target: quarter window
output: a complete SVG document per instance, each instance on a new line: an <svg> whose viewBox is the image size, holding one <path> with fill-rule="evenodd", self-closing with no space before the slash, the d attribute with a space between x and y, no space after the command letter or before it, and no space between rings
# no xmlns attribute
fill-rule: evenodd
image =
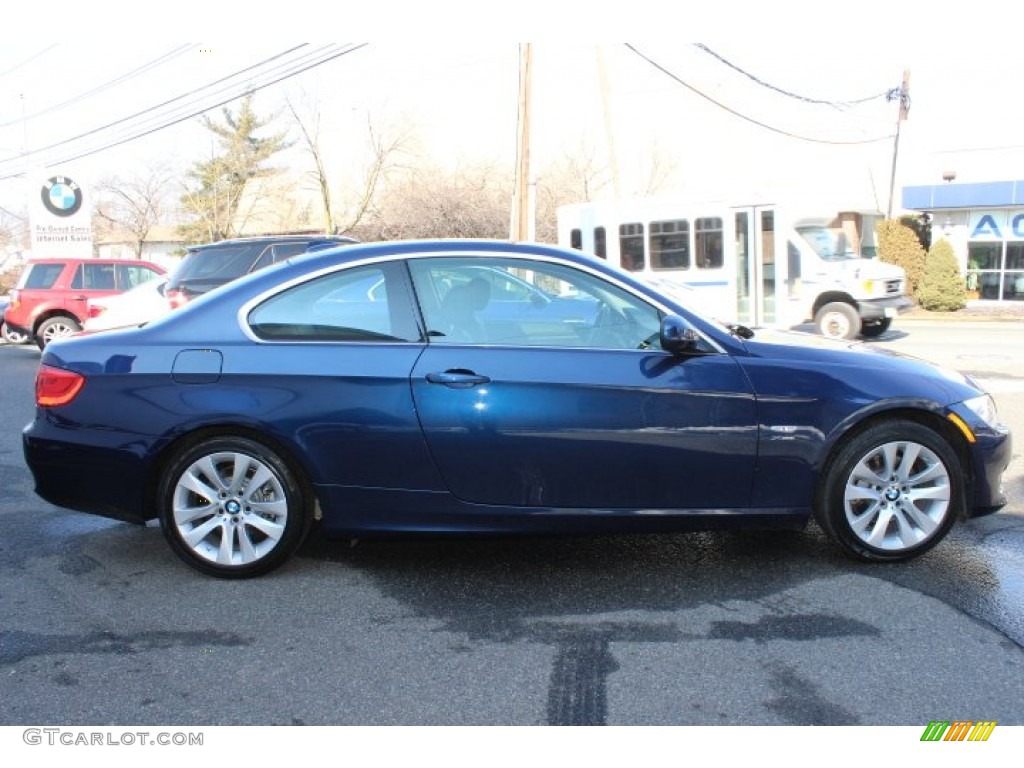
<svg viewBox="0 0 1024 768"><path fill-rule="evenodd" d="M286 341L365 342L414 342L422 340L414 318L401 264L394 263L346 269L288 289L263 302L250 313L248 319L250 327L256 336L267 340Z"/></svg>
<svg viewBox="0 0 1024 768"><path fill-rule="evenodd" d="M23 284L18 287L28 289L49 289L54 285L65 267L65 263L61 262L43 263L34 264L26 274Z"/></svg>

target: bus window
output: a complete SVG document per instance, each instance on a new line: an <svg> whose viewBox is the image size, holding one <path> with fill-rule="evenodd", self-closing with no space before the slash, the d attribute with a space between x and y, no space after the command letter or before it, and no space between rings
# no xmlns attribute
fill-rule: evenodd
<svg viewBox="0 0 1024 768"><path fill-rule="evenodd" d="M582 250L582 234L580 229L572 229L570 235L570 247L577 250Z"/></svg>
<svg viewBox="0 0 1024 768"><path fill-rule="evenodd" d="M639 271L643 269L645 264L644 253L644 227L642 223L620 224L619 231L620 258L622 268L629 271Z"/></svg>
<svg viewBox="0 0 1024 768"><path fill-rule="evenodd" d="M655 270L665 270L688 269L690 264L689 221L683 220L650 222L650 246L651 268Z"/></svg>
<svg viewBox="0 0 1024 768"><path fill-rule="evenodd" d="M594 252L596 256L603 259L607 259L606 236L606 231L604 227L597 227L594 231Z"/></svg>
<svg viewBox="0 0 1024 768"><path fill-rule="evenodd" d="M696 267L703 269L721 269L724 265L723 238L723 223L721 218L716 217L698 218L695 223Z"/></svg>

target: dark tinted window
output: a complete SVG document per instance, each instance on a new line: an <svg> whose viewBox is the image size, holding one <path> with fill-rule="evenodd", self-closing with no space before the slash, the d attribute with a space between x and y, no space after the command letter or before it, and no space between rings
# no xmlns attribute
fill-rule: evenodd
<svg viewBox="0 0 1024 768"><path fill-rule="evenodd" d="M252 311L248 319L253 332L260 338L285 341L374 342L412 342L421 340L400 264L372 265L344 270L291 288L267 300Z"/></svg>
<svg viewBox="0 0 1024 768"><path fill-rule="evenodd" d="M31 266L25 277L22 287L28 289L48 289L52 287L65 267L65 263L61 262L53 262L55 263L36 264Z"/></svg>
<svg viewBox="0 0 1024 768"><path fill-rule="evenodd" d="M310 245L306 240L299 242L294 242L275 244L266 249L253 267L251 271L256 271L264 268L284 260L294 255L305 253Z"/></svg>
<svg viewBox="0 0 1024 768"><path fill-rule="evenodd" d="M190 280L208 280L228 281L248 273L260 256L268 247L266 243L243 243L202 249L189 253L178 268L174 277L175 281Z"/></svg>

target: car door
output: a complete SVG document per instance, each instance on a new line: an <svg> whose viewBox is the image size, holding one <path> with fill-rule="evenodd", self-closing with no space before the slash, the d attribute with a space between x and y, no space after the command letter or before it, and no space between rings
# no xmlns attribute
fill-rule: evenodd
<svg viewBox="0 0 1024 768"><path fill-rule="evenodd" d="M558 508L637 509L711 509L748 507L756 456L757 438L754 397L744 374L731 357L714 349L680 359L658 348L661 311L646 300L594 272L541 259L461 257L410 259L410 270L431 341L412 369L412 393L427 442L447 487L458 499L479 504ZM551 299L552 312L543 320L536 299L526 298L517 315L505 304L497 329L488 326L487 290L480 286L470 298L452 294L480 277L483 266L530 282Z"/></svg>
<svg viewBox="0 0 1024 768"><path fill-rule="evenodd" d="M64 304L66 309L82 322L88 315L87 304L89 300L118 293L116 274L116 265L108 262L80 263L72 278L70 289L66 295Z"/></svg>

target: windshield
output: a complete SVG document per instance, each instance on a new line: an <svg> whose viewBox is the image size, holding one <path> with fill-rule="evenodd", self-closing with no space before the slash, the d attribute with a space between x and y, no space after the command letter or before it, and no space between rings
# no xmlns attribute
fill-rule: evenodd
<svg viewBox="0 0 1024 768"><path fill-rule="evenodd" d="M811 246L821 259L828 261L839 261L860 258L859 254L852 249L844 232L838 229L833 229L823 226L801 226L797 231Z"/></svg>

